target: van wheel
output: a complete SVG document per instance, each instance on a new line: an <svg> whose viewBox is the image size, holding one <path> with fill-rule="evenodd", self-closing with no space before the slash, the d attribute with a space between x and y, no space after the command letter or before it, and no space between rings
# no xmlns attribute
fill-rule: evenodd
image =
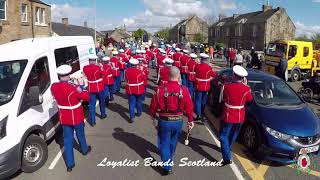
<svg viewBox="0 0 320 180"><path fill-rule="evenodd" d="M47 160L48 156L48 148L46 143L41 137L31 134L27 139L24 145L22 153L22 165L21 169L23 172L30 173L34 172L41 168Z"/></svg>
<svg viewBox="0 0 320 180"><path fill-rule="evenodd" d="M300 74L298 70L293 70L291 73L291 81L294 82L299 80L300 78Z"/></svg>

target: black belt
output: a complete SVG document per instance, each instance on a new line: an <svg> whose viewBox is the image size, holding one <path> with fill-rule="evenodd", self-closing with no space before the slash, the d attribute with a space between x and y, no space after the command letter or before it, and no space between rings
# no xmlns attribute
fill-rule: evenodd
<svg viewBox="0 0 320 180"><path fill-rule="evenodd" d="M178 121L182 120L183 116L181 115L177 115L179 116L159 116L160 121L161 120L168 121Z"/></svg>

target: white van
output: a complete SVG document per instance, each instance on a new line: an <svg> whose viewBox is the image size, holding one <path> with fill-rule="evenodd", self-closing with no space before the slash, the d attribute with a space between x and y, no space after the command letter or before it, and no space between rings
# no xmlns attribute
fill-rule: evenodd
<svg viewBox="0 0 320 180"><path fill-rule="evenodd" d="M56 115L58 111L56 104L51 93L50 87L52 83L58 82L58 78L56 68L63 64L70 64L73 68L73 75L80 74L82 69L88 62L88 55L95 53L95 46L92 37L82 36L72 36L68 37L55 37L28 39L8 43L0 46L0 178L7 177L13 174L20 169L25 172L33 172L37 170L46 162L48 155L47 141L55 134L56 130L59 125L59 121Z"/></svg>

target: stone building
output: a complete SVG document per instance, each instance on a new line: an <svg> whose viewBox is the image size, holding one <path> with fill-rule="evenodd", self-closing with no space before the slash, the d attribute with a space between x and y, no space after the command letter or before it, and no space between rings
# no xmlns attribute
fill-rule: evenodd
<svg viewBox="0 0 320 180"><path fill-rule="evenodd" d="M208 43L208 24L197 16L192 16L188 18L183 20L174 26L170 31L169 36L169 40L172 40L173 42L184 43L186 42L195 43L195 35L196 37L198 33L199 34L203 37L203 42L201 43Z"/></svg>
<svg viewBox="0 0 320 180"><path fill-rule="evenodd" d="M35 37L46 37L51 35L51 6L39 0L1 0L0 3L0 44L7 43L16 40Z"/></svg>
<svg viewBox="0 0 320 180"><path fill-rule="evenodd" d="M107 38L111 38L117 42L121 42L122 38L124 40L130 39L131 38L131 34L124 29L115 28L114 30L102 31L101 31Z"/></svg>
<svg viewBox="0 0 320 180"><path fill-rule="evenodd" d="M224 43L228 47L241 48L249 50L253 47L257 50L264 50L266 44L273 40L286 39L293 39L295 36L295 32L296 28L294 24L288 15L285 9L280 7L273 9L272 6L264 5L262 7L262 11L253 12L239 15L235 14L231 17L224 17L220 16L218 22L212 25L209 29L209 44L213 45L217 43Z"/></svg>

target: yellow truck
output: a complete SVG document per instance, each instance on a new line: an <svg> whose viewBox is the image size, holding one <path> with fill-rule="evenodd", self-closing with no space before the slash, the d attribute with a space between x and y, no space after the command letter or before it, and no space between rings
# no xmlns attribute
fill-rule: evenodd
<svg viewBox="0 0 320 180"><path fill-rule="evenodd" d="M271 42L267 45L265 52L265 71L271 74L276 74L277 68L279 65L280 60L284 53L288 63L288 78L292 81L296 81L307 75L308 76L313 76L314 73L318 71L320 72L320 51L313 47L313 42L296 41L282 40L277 41Z"/></svg>

